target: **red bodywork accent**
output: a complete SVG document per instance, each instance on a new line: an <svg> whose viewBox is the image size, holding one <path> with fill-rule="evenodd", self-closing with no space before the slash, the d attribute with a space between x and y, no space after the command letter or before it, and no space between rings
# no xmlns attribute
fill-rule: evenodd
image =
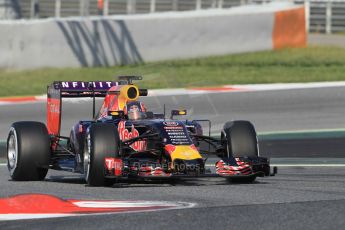
<svg viewBox="0 0 345 230"><path fill-rule="evenodd" d="M47 126L48 132L51 136L52 135L58 136L60 132L61 118L60 120L61 114L61 99L49 98L47 100Z"/></svg>
<svg viewBox="0 0 345 230"><path fill-rule="evenodd" d="M191 146L191 148L197 151L199 151L193 143Z"/></svg>
<svg viewBox="0 0 345 230"><path fill-rule="evenodd" d="M167 176L171 176L171 173L167 173L160 167L147 166L143 166L139 168L138 176L149 177L154 177Z"/></svg>
<svg viewBox="0 0 345 230"><path fill-rule="evenodd" d="M229 165L222 160L218 161L216 164L216 172L217 174L226 176L229 175L249 175L253 173L252 168L248 163L242 161L241 162L239 158L235 158L237 165L233 166L234 165Z"/></svg>
<svg viewBox="0 0 345 230"><path fill-rule="evenodd" d="M121 159L116 159L115 157L114 166L114 172L115 176L121 176L122 174L122 170L123 164Z"/></svg>
<svg viewBox="0 0 345 230"><path fill-rule="evenodd" d="M172 145L173 144L169 144L165 146L165 148L166 152L170 154L170 155L176 150L176 146ZM194 150L198 151L197 147L193 144L189 146Z"/></svg>
<svg viewBox="0 0 345 230"><path fill-rule="evenodd" d="M118 96L118 95L111 94L107 94L104 99L104 101L100 110L99 116L98 119L108 116L108 111L121 111L124 109L119 107L119 101L117 100ZM116 91L120 89L120 87L118 86L114 86L110 88L109 91Z"/></svg>
<svg viewBox="0 0 345 230"><path fill-rule="evenodd" d="M116 158L105 158L105 165L107 170L109 171L113 171L115 176L121 176L122 174L122 170L123 164L122 159Z"/></svg>
<svg viewBox="0 0 345 230"><path fill-rule="evenodd" d="M176 146L172 145L173 144L169 144L165 146L166 153L167 151L170 155L171 154L176 150Z"/></svg>
<svg viewBox="0 0 345 230"><path fill-rule="evenodd" d="M54 137L52 140L51 145L51 149L56 150L58 145L60 132L61 122L61 97L59 98L50 98L48 95L47 102L47 127L49 135L53 135Z"/></svg>

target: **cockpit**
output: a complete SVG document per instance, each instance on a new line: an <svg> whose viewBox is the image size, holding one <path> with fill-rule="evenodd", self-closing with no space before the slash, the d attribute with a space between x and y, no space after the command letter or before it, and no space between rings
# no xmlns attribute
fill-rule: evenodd
<svg viewBox="0 0 345 230"><path fill-rule="evenodd" d="M127 103L124 109L125 116L126 115L127 115L129 120L139 120L146 119L147 117L146 109L143 103L139 101L133 101L135 102L131 102Z"/></svg>

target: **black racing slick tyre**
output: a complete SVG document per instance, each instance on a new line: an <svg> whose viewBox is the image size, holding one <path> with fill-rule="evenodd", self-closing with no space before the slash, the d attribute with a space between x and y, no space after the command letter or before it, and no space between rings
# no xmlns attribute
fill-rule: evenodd
<svg viewBox="0 0 345 230"><path fill-rule="evenodd" d="M222 137L226 145L226 152L228 155L228 157L256 157L259 155L258 150L258 145L256 132L254 126L248 121L232 121L226 123L223 128Z"/></svg>
<svg viewBox="0 0 345 230"><path fill-rule="evenodd" d="M109 157L110 158L119 157L120 143L119 135L116 127L114 124L100 123L95 123L90 127L85 139L84 156L84 171L85 179L88 185L93 186L107 186L112 185L115 181L105 178L105 158Z"/></svg>
<svg viewBox="0 0 345 230"><path fill-rule="evenodd" d="M42 123L38 122L26 122L17 122L12 124L7 141L7 157L8 167L12 180L17 181L35 181L44 180L48 171L50 159L50 140L46 126Z"/></svg>

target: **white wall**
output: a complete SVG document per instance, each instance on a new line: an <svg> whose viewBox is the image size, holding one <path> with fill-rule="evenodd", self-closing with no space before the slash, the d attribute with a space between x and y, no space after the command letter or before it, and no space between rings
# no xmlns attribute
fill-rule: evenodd
<svg viewBox="0 0 345 230"><path fill-rule="evenodd" d="M266 6L233 8L226 10L209 10L192 12L164 13L148 15L118 16L103 18L94 17L90 18L53 19L26 21L12 21L0 22L0 68L14 68L27 69L49 67L111 66L115 65L165 60L228 54L272 49L272 30L274 22L274 11L292 7L290 5L279 4Z"/></svg>

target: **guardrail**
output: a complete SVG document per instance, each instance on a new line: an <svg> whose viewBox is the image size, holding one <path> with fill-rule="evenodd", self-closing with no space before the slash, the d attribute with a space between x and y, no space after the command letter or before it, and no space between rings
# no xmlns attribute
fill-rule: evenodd
<svg viewBox="0 0 345 230"><path fill-rule="evenodd" d="M152 13L156 12L171 11L198 10L198 9L231 7L234 6L242 5L254 2L250 0L11 0L20 4L23 18L53 17L76 16L100 15L119 14ZM12 1L10 0L4 0L7 1Z"/></svg>
<svg viewBox="0 0 345 230"><path fill-rule="evenodd" d="M179 11L196 10L212 8L228 8L241 5L256 4L266 4L274 0L0 0L0 10L2 1L2 6L6 8L11 7L13 12L12 14L7 10L7 15L15 15L14 18L38 18L55 17L84 16L126 14L136 14L151 13L169 11ZM288 0L291 2L302 5L304 4L306 8L307 22L307 28L313 32L322 32L329 33L341 31L345 31L345 0Z"/></svg>
<svg viewBox="0 0 345 230"><path fill-rule="evenodd" d="M300 3L305 2L307 7L309 11L309 30L313 32L321 32L330 33L342 31L345 31L345 0L309 0L307 1L300 1Z"/></svg>

